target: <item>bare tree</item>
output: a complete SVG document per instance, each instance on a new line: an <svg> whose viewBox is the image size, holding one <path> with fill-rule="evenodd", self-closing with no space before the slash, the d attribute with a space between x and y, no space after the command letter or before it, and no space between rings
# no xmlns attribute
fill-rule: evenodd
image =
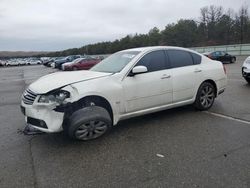
<svg viewBox="0 0 250 188"><path fill-rule="evenodd" d="M244 35L247 35L248 29L248 22L249 18L248 13L248 7L246 6L242 6L239 11L238 16L236 16L236 19L240 28L240 43L244 43L243 42L246 36Z"/></svg>

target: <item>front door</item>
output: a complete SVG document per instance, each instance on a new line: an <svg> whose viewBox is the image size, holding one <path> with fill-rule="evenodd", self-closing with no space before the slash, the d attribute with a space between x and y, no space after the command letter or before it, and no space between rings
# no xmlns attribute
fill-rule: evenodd
<svg viewBox="0 0 250 188"><path fill-rule="evenodd" d="M125 97L125 105L127 113L138 111L160 106L172 103L172 73L171 69L168 69L168 64L167 64L165 52L162 50L157 50L159 51L154 51L147 54L134 66L139 66L139 65L147 67L148 72L131 76L127 76L123 81L123 86Z"/></svg>

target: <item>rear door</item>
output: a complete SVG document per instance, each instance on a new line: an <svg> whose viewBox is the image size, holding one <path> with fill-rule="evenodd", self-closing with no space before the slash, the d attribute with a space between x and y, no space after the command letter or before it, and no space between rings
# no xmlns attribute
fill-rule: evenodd
<svg viewBox="0 0 250 188"><path fill-rule="evenodd" d="M199 83L202 78L202 70L200 66L201 60L201 56L197 54L182 50L169 50L165 51L167 52L171 65L172 69L173 83L173 101L174 103L192 99L196 93L197 84Z"/></svg>
<svg viewBox="0 0 250 188"><path fill-rule="evenodd" d="M224 52L221 52L221 53L223 57L223 62L230 62L231 61L231 57L228 53Z"/></svg>

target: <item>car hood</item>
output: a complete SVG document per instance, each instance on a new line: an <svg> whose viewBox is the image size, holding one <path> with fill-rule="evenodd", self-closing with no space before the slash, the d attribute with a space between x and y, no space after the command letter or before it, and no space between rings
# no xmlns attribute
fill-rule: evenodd
<svg viewBox="0 0 250 188"><path fill-rule="evenodd" d="M83 71L66 72L62 72L54 73L44 76L39 79L31 84L29 87L30 90L38 94L43 94L55 89L57 89L65 86L71 84L83 81L94 79L111 75L113 73L104 73L100 72L88 71L83 70Z"/></svg>

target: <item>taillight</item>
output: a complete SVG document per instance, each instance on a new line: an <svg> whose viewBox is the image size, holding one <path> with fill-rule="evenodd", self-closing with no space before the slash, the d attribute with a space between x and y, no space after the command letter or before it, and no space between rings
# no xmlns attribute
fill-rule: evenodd
<svg viewBox="0 0 250 188"><path fill-rule="evenodd" d="M227 72L226 73L226 68L224 64L223 67L225 75Z"/></svg>

